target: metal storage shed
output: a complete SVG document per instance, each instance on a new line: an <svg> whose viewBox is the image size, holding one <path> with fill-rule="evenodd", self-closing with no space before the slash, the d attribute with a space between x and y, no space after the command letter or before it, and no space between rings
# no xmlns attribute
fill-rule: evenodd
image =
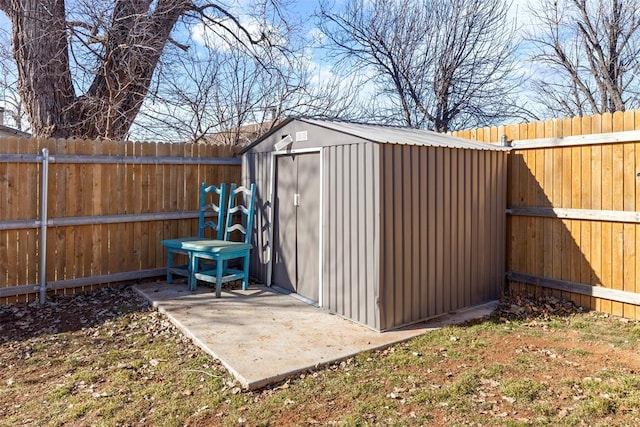
<svg viewBox="0 0 640 427"><path fill-rule="evenodd" d="M258 191L250 272L260 282L288 290L333 312L377 330L391 329L496 299L503 283L505 260L506 149L499 146L473 142L425 130L292 118L284 121L243 151L243 181L256 183Z"/></svg>

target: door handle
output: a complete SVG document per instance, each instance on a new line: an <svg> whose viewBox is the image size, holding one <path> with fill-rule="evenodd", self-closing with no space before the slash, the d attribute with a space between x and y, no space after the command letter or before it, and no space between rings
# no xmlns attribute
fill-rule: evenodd
<svg viewBox="0 0 640 427"><path fill-rule="evenodd" d="M293 205L297 207L300 206L300 195L301 194L297 193L293 195Z"/></svg>

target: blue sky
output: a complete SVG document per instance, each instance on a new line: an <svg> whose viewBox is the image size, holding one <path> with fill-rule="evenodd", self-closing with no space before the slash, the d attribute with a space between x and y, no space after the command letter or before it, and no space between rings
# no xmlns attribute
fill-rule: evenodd
<svg viewBox="0 0 640 427"><path fill-rule="evenodd" d="M319 1L315 0L300 0L290 2L286 12L302 25L302 31L307 33L312 32L315 28L315 22L314 13L318 7ZM331 77L331 64L327 62L321 53L316 50L310 52L310 58L318 76L330 77ZM245 12L250 9L254 2L250 0L232 0L224 2L232 12L241 17L241 22L246 23L246 17ZM512 5L511 16L514 18L518 16L519 26L528 24L527 20L526 5L529 0L514 0ZM0 31L6 34L10 29L10 23L4 14L0 12ZM345 0L327 0L332 2L338 10L343 6Z"/></svg>

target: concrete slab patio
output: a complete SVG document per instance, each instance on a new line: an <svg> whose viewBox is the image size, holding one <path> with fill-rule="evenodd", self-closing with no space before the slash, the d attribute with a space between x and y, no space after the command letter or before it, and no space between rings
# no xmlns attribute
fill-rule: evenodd
<svg viewBox="0 0 640 427"><path fill-rule="evenodd" d="M209 288L201 287L195 292L188 291L186 285L157 282L137 285L136 290L150 302L207 353L218 359L237 379L245 389L257 389L285 379L305 370L345 359L363 351L382 348L444 326L462 322L490 314L495 308L496 303L490 303L430 321L397 330L380 333L305 303L289 295L285 295L268 288L254 285L248 290L225 290L221 298L216 299Z"/></svg>

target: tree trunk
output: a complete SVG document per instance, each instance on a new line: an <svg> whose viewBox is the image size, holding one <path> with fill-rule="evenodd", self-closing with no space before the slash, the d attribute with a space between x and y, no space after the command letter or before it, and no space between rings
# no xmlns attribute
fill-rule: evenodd
<svg viewBox="0 0 640 427"><path fill-rule="evenodd" d="M101 41L94 80L85 94L75 94L69 58L68 32L64 0L0 0L0 9L4 10L12 22L14 52L19 74L19 94L23 98L34 136L67 138L72 137L93 139L100 138L124 139L141 106L149 88L153 74L163 49L177 20L191 5L191 1L156 1L117 0L114 6L111 24Z"/></svg>
<svg viewBox="0 0 640 427"><path fill-rule="evenodd" d="M75 97L70 70L65 27L65 8L64 1L14 0L9 2L8 8L4 8L12 23L14 55L17 66L19 82L19 92L30 120L33 134L39 136L56 136L62 129L66 128L70 113L69 106L73 104Z"/></svg>

